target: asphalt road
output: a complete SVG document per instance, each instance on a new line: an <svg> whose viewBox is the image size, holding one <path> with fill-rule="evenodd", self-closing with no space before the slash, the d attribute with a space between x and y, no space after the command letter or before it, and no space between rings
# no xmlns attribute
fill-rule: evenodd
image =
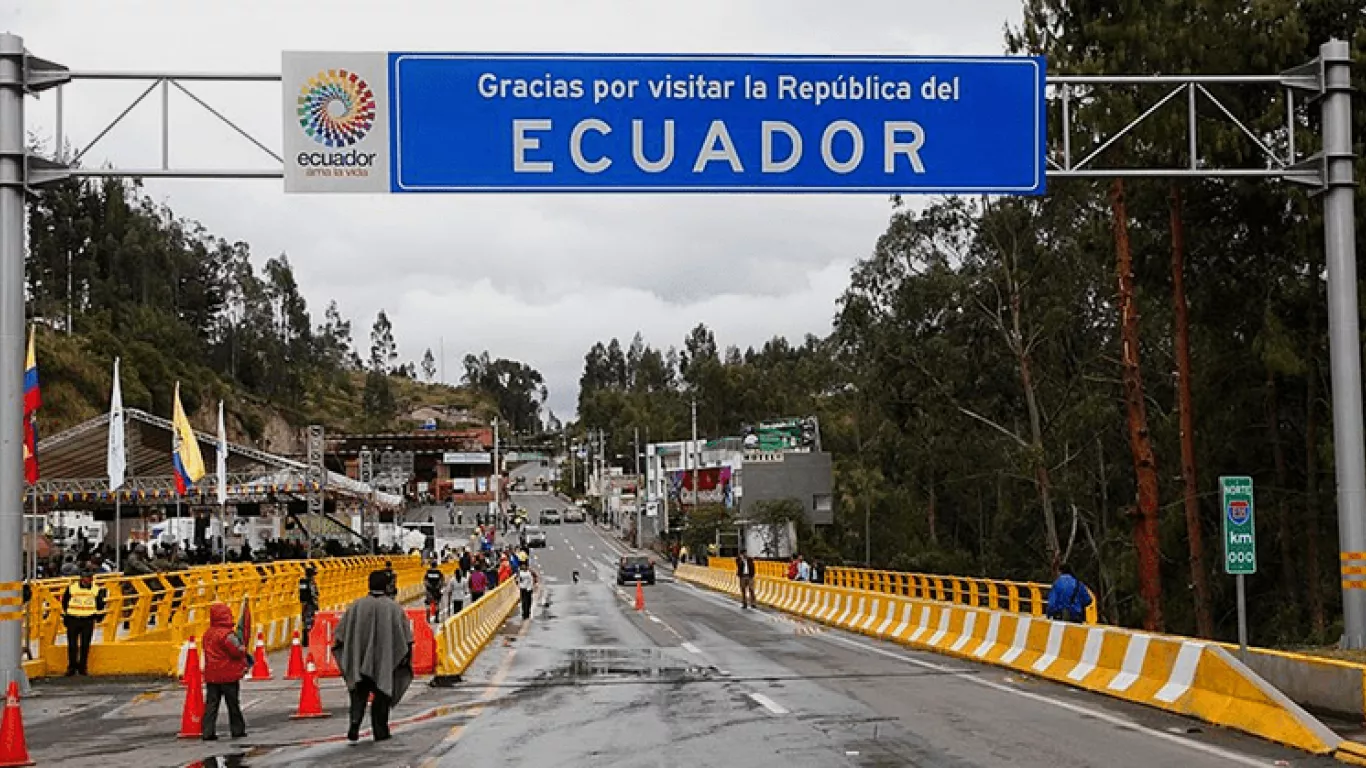
<svg viewBox="0 0 1366 768"><path fill-rule="evenodd" d="M634 588L614 585L615 561L623 547L589 524L549 525L549 546L532 554L543 586L531 621L513 617L455 689L435 689L419 684L393 715L399 723L392 742L350 746L342 742L344 689L327 680L323 703L337 715L324 721L285 721L298 695L294 684L276 683L278 694L250 688L252 736L241 743L179 744L171 737L178 722L178 696L167 694L168 706L128 705L126 694L93 689L84 711L38 714L39 764L102 765L123 741L130 763L143 766L192 764L254 766L532 766L602 768L664 766L867 766L1059 768L1090 766L1113 768L1340 765L1202 724L999 670L858 637L766 610L742 611L732 599L675 581L661 568L659 585L644 588L645 611L633 609ZM536 513L548 506L563 506L547 495L531 494L514 499Z"/></svg>

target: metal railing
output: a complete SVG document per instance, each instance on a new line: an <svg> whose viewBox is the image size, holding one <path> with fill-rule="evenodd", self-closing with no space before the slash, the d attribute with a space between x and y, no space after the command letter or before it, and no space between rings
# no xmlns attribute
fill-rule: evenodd
<svg viewBox="0 0 1366 768"><path fill-rule="evenodd" d="M844 567L830 567L825 570L825 584L845 588L956 604L1038 616L1045 615L1050 585L1039 583ZM764 560L756 562L756 574L762 578L787 579L787 562ZM711 557L709 567L735 572L735 558ZM1095 600L1086 609L1086 624L1095 624L1099 621Z"/></svg>
<svg viewBox="0 0 1366 768"><path fill-rule="evenodd" d="M314 565L322 610L341 610L368 591L368 574L391 561L398 583L401 601L420 595L425 568L419 556L351 557L280 561L270 563L209 565L143 576L96 575L95 584L106 589L106 610L97 623L89 667L94 675L143 674L174 674L184 640L200 636L208 626L208 606L217 601L230 605L236 617L244 598L250 608L253 626L259 629L269 650L289 646L300 615L298 584L306 564ZM66 655L62 600L66 588L76 579L68 577L30 581L31 594L25 613L25 668L31 678L65 671Z"/></svg>

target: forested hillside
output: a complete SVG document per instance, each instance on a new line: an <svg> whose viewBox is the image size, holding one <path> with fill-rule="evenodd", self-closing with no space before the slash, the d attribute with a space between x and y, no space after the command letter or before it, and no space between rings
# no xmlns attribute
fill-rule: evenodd
<svg viewBox="0 0 1366 768"><path fill-rule="evenodd" d="M175 383L181 381L184 404L199 427L212 428L217 399L225 399L234 437L261 444L269 437L275 449L289 451L288 430L319 422L334 430L376 430L400 427L402 417L419 405L452 405L483 421L496 413L496 403L479 388L436 385L428 349L422 368L401 356L387 315L381 310L367 337L353 338L352 324L332 301L318 317L303 298L286 254L270 257L258 271L247 243L229 241L155 203L131 183L74 181L43 191L30 203L30 247L26 266L30 315L38 325L37 350L44 404L39 417L42 434L51 434L108 410L111 360L121 356L125 404L168 417Z"/></svg>
<svg viewBox="0 0 1366 768"><path fill-rule="evenodd" d="M613 341L595 346L586 357L579 411L585 426L606 428L620 453L638 424L657 440L687 437L688 400L696 396L702 432L735 435L742 424L780 416L817 414L826 448L836 453L837 521L826 542L850 562L863 560L867 514L873 565L1044 580L1065 560L1095 588L1107 620L1227 639L1234 630L1234 583L1220 567L1218 476L1249 473L1257 487L1259 571L1249 582L1253 640L1262 643L1334 640L1338 635L1337 537L1320 206L1303 188L1261 181L1053 181L1045 198L894 201L887 231L854 269L829 338L808 338L798 347L777 338L758 350L720 349L711 332L698 327L677 351ZM1106 2L1027 0L1023 25L1008 34L1008 51L1048 55L1051 73L1276 73L1310 60L1330 36L1352 40L1357 61L1366 60L1365 3L1345 0ZM1135 86L1073 95L1075 157L1161 99L1168 89ZM1134 167L1185 158L1185 97L1109 149ZM1264 144L1285 154L1285 104L1277 90L1208 88ZM1251 168L1265 162L1258 147L1206 99L1197 112L1203 162ZM1316 152L1317 112L1302 106L1296 116L1299 158ZM1355 124L1366 125L1359 99Z"/></svg>

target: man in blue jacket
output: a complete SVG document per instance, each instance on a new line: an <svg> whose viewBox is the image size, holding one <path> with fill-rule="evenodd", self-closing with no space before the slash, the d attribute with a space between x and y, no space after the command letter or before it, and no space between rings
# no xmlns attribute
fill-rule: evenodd
<svg viewBox="0 0 1366 768"><path fill-rule="evenodd" d="M1084 622L1087 609L1093 601L1089 589L1076 578L1069 564L1063 564L1060 568L1060 573L1050 589L1046 609L1047 618L1078 623Z"/></svg>

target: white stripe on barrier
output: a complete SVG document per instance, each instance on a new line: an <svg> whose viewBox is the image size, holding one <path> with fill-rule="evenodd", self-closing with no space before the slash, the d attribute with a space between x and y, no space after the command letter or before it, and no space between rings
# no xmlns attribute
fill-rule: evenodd
<svg viewBox="0 0 1366 768"><path fill-rule="evenodd" d="M852 595L849 595L845 603L844 611L835 622L838 625L844 625L853 607L854 600Z"/></svg>
<svg viewBox="0 0 1366 768"><path fill-rule="evenodd" d="M804 586L799 592L800 597L796 604L794 611L799 614L805 615L816 595L816 590Z"/></svg>
<svg viewBox="0 0 1366 768"><path fill-rule="evenodd" d="M873 623L877 620L879 611L881 606L879 598L873 598L868 612L866 621L861 625L860 629L865 632L870 630Z"/></svg>
<svg viewBox="0 0 1366 768"><path fill-rule="evenodd" d="M842 602L845 598L844 593L835 593L828 609L823 611L817 618L823 621L830 621L833 616L836 615Z"/></svg>
<svg viewBox="0 0 1366 768"><path fill-rule="evenodd" d="M851 629L856 628L865 614L867 603L867 598L861 595L858 599L857 609L850 618L849 622L846 626Z"/></svg>
<svg viewBox="0 0 1366 768"><path fill-rule="evenodd" d="M1127 691L1139 678L1150 641L1151 636L1142 634L1130 634L1120 673L1107 685L1110 690L1121 692Z"/></svg>
<svg viewBox="0 0 1366 768"><path fill-rule="evenodd" d="M947 634L949 630L952 610L946 608L941 611L939 625L935 634L929 639L928 644L931 646L937 646Z"/></svg>
<svg viewBox="0 0 1366 768"><path fill-rule="evenodd" d="M1002 662L1006 664L1013 664L1026 649L1029 631L1032 623L1032 619L1027 617L1020 617L1017 623L1016 632L1012 642L1011 647L1002 658Z"/></svg>
<svg viewBox="0 0 1366 768"><path fill-rule="evenodd" d="M877 628L877 634L881 636L885 636L889 628L894 620L896 604L892 599L887 600L887 608L884 622Z"/></svg>
<svg viewBox="0 0 1366 768"><path fill-rule="evenodd" d="M813 607L810 617L818 619L828 610L832 594L824 590L818 606Z"/></svg>
<svg viewBox="0 0 1366 768"><path fill-rule="evenodd" d="M957 641L951 647L952 651L959 652L972 638L972 633L975 627L975 623L977 616L976 611L970 611L966 613L963 628Z"/></svg>
<svg viewBox="0 0 1366 768"><path fill-rule="evenodd" d="M973 655L980 658L985 656L996 643L999 630L1000 620L1000 614L994 611L990 615L985 640L974 650Z"/></svg>
<svg viewBox="0 0 1366 768"><path fill-rule="evenodd" d="M1065 629L1065 622L1051 621L1050 627L1044 654L1032 665L1033 671L1044 672L1057 660L1059 653Z"/></svg>
<svg viewBox="0 0 1366 768"><path fill-rule="evenodd" d="M911 622L913 614L914 605L908 602L904 607L901 622L891 634L895 637L901 637Z"/></svg>
<svg viewBox="0 0 1366 768"><path fill-rule="evenodd" d="M1067 675L1068 679L1079 682L1096 669L1098 662L1105 634L1104 630L1094 626L1088 630L1087 637L1080 661Z"/></svg>
<svg viewBox="0 0 1366 768"><path fill-rule="evenodd" d="M1183 642L1167 684L1162 689L1158 691L1154 698L1167 703L1173 703L1187 692L1192 684L1203 648L1202 644L1191 642Z"/></svg>
<svg viewBox="0 0 1366 768"><path fill-rule="evenodd" d="M918 627L912 634L909 639L912 642L916 642L927 630L931 609L929 605L919 605L920 611L920 618Z"/></svg>

